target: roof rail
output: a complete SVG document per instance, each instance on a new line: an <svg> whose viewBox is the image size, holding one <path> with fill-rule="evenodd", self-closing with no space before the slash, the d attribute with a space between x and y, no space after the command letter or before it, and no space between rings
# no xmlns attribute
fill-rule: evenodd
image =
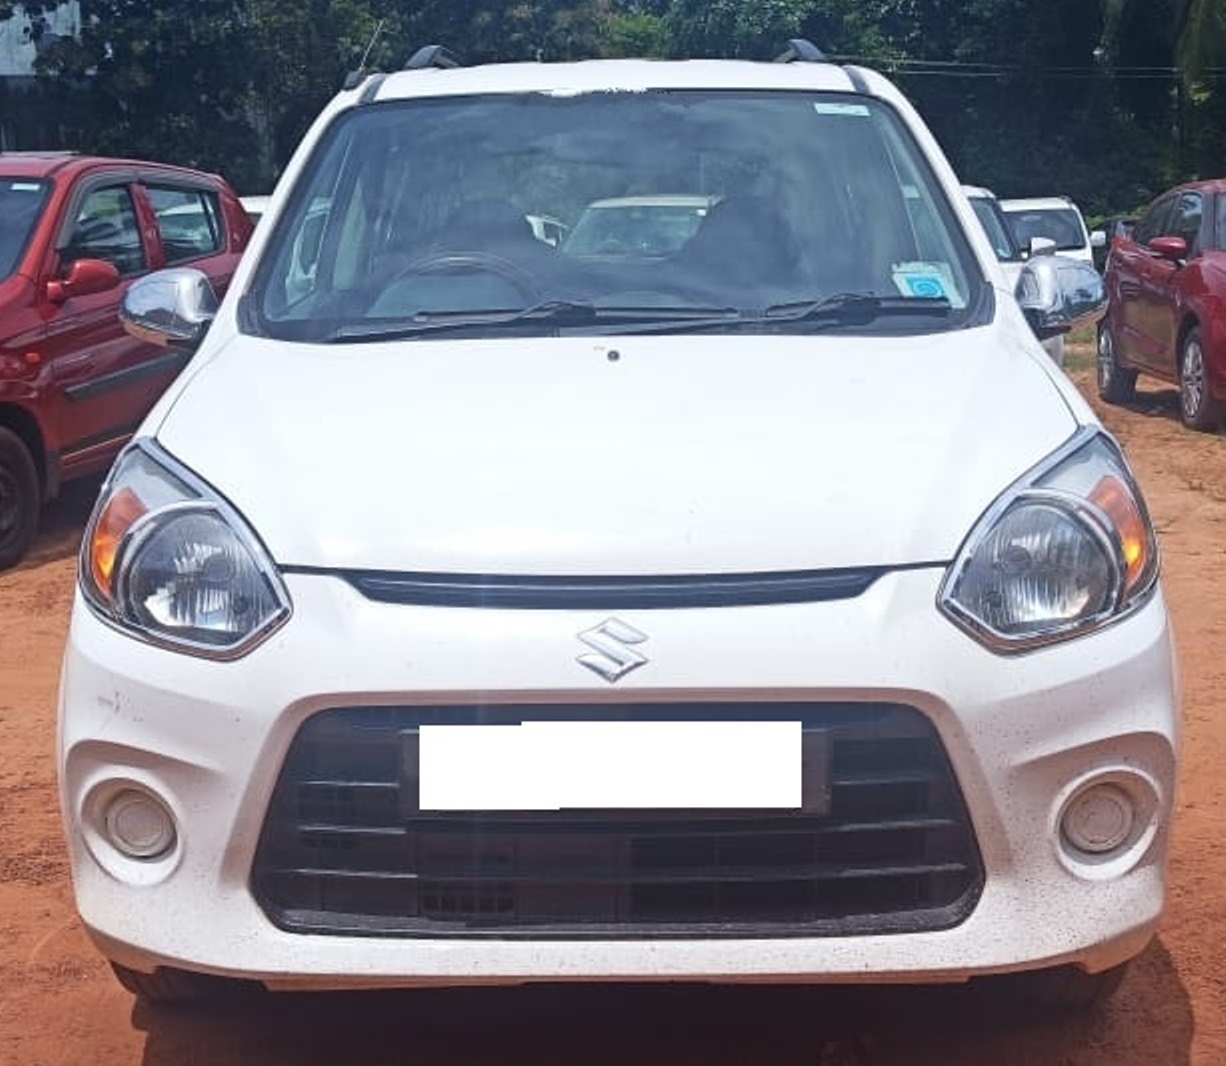
<svg viewBox="0 0 1226 1066"><path fill-rule="evenodd" d="M409 58L403 69L408 70L417 70L431 68L447 69L462 66L461 60L442 45L435 44L421 47Z"/></svg>
<svg viewBox="0 0 1226 1066"><path fill-rule="evenodd" d="M793 38L788 40L785 50L772 61L781 63L804 62L825 63L829 61L825 54L809 40L802 38Z"/></svg>

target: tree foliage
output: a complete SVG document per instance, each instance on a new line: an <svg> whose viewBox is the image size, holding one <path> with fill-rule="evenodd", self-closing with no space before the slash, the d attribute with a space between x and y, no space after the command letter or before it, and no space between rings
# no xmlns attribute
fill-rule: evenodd
<svg viewBox="0 0 1226 1066"><path fill-rule="evenodd" d="M1219 0L787 0L520 0L502 4L465 0L80 0L86 28L80 41L57 39L39 51L44 106L56 112L54 139L73 148L166 159L222 171L244 192L268 189L318 109L369 49L369 65L394 70L421 43L443 42L469 62L559 60L625 55L771 58L789 37L808 36L837 60L878 66L890 73L922 111L966 181L992 185L1001 195L1065 191L1077 197L1091 213L1133 209L1176 180L1226 169L1226 6ZM55 3L25 3L27 13L54 7ZM12 16L15 4L0 2L0 19ZM20 107L0 91L0 108Z"/></svg>

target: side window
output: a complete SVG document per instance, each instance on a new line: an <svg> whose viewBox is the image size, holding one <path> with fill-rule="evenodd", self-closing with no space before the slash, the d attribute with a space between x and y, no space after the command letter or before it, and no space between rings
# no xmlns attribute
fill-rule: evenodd
<svg viewBox="0 0 1226 1066"><path fill-rule="evenodd" d="M149 186L148 194L156 216L167 265L174 265L199 257L217 254L224 248L225 241L218 195L207 190Z"/></svg>
<svg viewBox="0 0 1226 1066"><path fill-rule="evenodd" d="M66 247L62 251L62 262L65 267L79 259L88 258L99 259L112 263L123 277L138 273L148 268L136 214L130 192L126 186L114 186L96 190L88 195L78 214Z"/></svg>
<svg viewBox="0 0 1226 1066"><path fill-rule="evenodd" d="M1175 209L1165 230L1167 235L1183 238L1187 243L1189 256L1199 251L1199 236L1203 212L1202 199L1199 193L1187 192L1179 196Z"/></svg>
<svg viewBox="0 0 1226 1066"><path fill-rule="evenodd" d="M1163 224L1170 212L1173 205L1173 198L1165 197L1151 206L1136 225L1131 238L1139 245L1147 245L1150 240L1164 232Z"/></svg>

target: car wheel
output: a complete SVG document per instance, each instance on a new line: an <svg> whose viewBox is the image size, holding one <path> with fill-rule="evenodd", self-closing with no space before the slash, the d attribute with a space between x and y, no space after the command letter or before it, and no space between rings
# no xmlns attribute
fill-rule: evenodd
<svg viewBox="0 0 1226 1066"><path fill-rule="evenodd" d="M13 566L26 554L36 534L40 506L39 483L34 461L22 440L9 430L0 427L0 570Z"/></svg>
<svg viewBox="0 0 1226 1066"><path fill-rule="evenodd" d="M1181 420L1190 428L1205 431L1215 430L1221 421L1221 407L1210 393L1204 346L1200 329L1194 328L1188 332L1182 347L1179 372L1179 391Z"/></svg>
<svg viewBox="0 0 1226 1066"><path fill-rule="evenodd" d="M1120 366L1117 358L1114 339L1109 327L1103 324L1098 331L1097 374L1098 389L1101 399L1112 404L1125 404L1134 400L1137 371Z"/></svg>
<svg viewBox="0 0 1226 1066"><path fill-rule="evenodd" d="M1128 966L1127 962L1098 973L1089 973L1073 965L1009 974L996 979L998 992L1015 1001L1019 1000L1037 1009L1069 1012L1090 1010L1103 1003L1115 993L1125 976Z"/></svg>
<svg viewBox="0 0 1226 1066"><path fill-rule="evenodd" d="M181 1005L210 1002L233 998L260 986L252 982L247 982L160 966L151 974L139 972L111 960L110 965L118 981L126 990L151 1003Z"/></svg>

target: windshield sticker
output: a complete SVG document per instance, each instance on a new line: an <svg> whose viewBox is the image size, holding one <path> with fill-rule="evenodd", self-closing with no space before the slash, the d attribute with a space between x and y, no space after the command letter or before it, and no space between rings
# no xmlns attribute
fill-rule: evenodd
<svg viewBox="0 0 1226 1066"><path fill-rule="evenodd" d="M924 299L935 299L948 298L953 288L951 276L947 265L933 262L903 262L893 264L892 269L893 280L901 295Z"/></svg>
<svg viewBox="0 0 1226 1066"><path fill-rule="evenodd" d="M813 107L817 113L826 115L847 116L868 117L870 113L869 108L863 104L828 102L814 102Z"/></svg>

